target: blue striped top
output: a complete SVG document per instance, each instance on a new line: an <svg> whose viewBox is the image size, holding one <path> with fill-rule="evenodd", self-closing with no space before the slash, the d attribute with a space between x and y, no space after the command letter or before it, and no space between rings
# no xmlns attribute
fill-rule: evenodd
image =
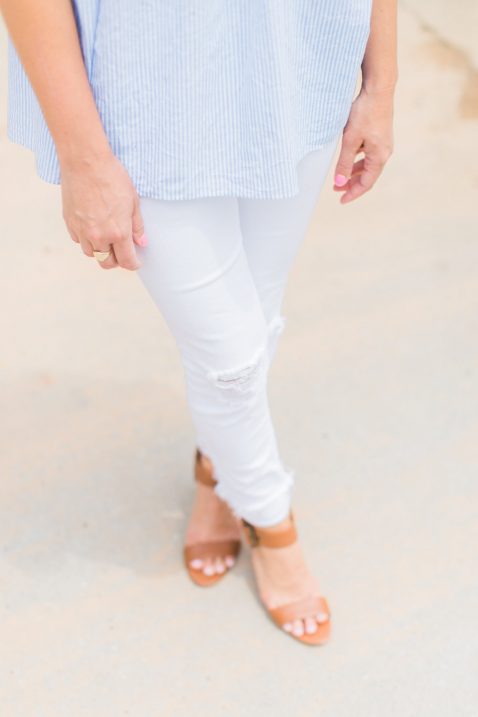
<svg viewBox="0 0 478 717"><path fill-rule="evenodd" d="M304 154L325 144L340 133L347 121L369 33L372 0L108 0L73 0L73 5L87 74L111 148L125 166L140 196L163 199L185 199L225 195L253 198L276 198L292 196L298 192L296 165ZM34 151L37 173L47 182L60 184L60 170L54 144L39 105L10 38L8 45L8 103L7 134L9 139Z"/></svg>

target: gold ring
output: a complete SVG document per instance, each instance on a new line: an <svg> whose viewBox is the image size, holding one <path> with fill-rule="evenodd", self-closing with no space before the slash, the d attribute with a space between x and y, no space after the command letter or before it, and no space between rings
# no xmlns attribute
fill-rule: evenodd
<svg viewBox="0 0 478 717"><path fill-rule="evenodd" d="M93 250L93 254L96 260L100 263L105 261L111 254L111 248L107 251L105 251Z"/></svg>

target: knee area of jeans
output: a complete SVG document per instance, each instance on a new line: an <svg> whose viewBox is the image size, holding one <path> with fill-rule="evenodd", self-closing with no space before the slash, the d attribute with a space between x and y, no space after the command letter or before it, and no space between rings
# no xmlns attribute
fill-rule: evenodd
<svg viewBox="0 0 478 717"><path fill-rule="evenodd" d="M235 366L217 370L211 369L207 371L207 378L213 385L221 390L222 394L226 400L245 400L250 399L257 395L265 382L267 371L268 361L267 344L265 341L251 356L248 361Z"/></svg>
<svg viewBox="0 0 478 717"><path fill-rule="evenodd" d="M259 389L263 388L269 366L274 353L279 335L283 332L285 324L285 317L278 314L271 319L266 327L266 334L260 347L255 351L247 362L220 370L207 370L207 378L215 386L229 393L225 394L230 398L234 396L244 398L255 395Z"/></svg>

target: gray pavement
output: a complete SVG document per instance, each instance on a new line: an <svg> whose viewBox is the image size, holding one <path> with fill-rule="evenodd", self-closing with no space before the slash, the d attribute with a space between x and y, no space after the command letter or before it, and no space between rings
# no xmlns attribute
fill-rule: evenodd
<svg viewBox="0 0 478 717"><path fill-rule="evenodd" d="M246 549L229 578L209 592L193 586L181 564L182 539L191 500L193 436L177 351L163 320L135 274L123 271L102 272L69 238L61 220L60 190L36 178L31 153L5 140L5 74L1 80L0 199L0 381L2 420L0 439L0 710L2 717L224 717L270 715L340 717L475 717L478 712L478 584L477 580L478 508L478 247L477 170L478 104L466 19L457 34L452 3L448 3L450 23L443 22L441 0L434 18L432 3L402 3L400 10L400 80L397 92L395 153L373 192L343 207L327 182L290 281L284 308L287 323L270 377L271 402L283 457L296 470L295 509L305 549L333 609L334 637L326 648L306 648L282 634L268 619L257 599Z"/></svg>

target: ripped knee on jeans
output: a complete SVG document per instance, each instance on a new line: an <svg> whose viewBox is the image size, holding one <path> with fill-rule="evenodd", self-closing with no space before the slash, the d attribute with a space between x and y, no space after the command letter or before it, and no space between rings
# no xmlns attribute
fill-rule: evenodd
<svg viewBox="0 0 478 717"><path fill-rule="evenodd" d="M268 365L267 360L267 344L263 344L252 356L246 363L230 368L215 370L212 369L207 372L207 378L212 384L221 389L228 392L227 396L232 396L255 395L261 386L266 374Z"/></svg>
<svg viewBox="0 0 478 717"><path fill-rule="evenodd" d="M217 387L229 392L228 397L246 395L254 396L265 380L275 351L278 339L284 329L285 319L284 315L276 314L268 324L265 338L263 344L247 362L237 366L220 370L208 370L207 375L208 380Z"/></svg>

